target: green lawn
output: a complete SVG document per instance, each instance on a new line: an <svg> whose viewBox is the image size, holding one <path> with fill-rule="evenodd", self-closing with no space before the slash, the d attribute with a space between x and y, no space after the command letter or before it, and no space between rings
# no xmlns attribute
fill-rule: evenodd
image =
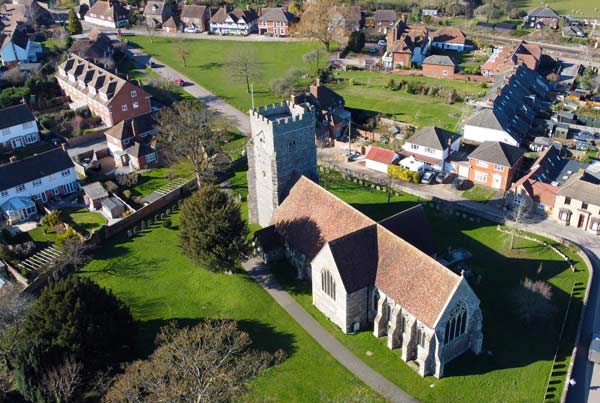
<svg viewBox="0 0 600 403"><path fill-rule="evenodd" d="M288 70L292 68L298 68L304 71L310 71L312 67L305 64L302 59L302 55L318 47L317 43L303 42L267 42L263 43L255 42L222 41L206 40L188 40L159 37L135 36L128 39L130 43L140 46L146 52L160 61L172 67L242 111L247 111L252 105L251 95L247 93L245 83L232 77L232 71L228 68L231 59L237 52L250 52L258 64L257 73L252 81L254 88L254 99L256 105L263 105L280 101L280 97L273 96L269 92L269 84L271 80L285 76ZM183 42L185 47L189 49L191 54L187 63L188 67L183 67L181 60L177 57L175 43Z"/></svg>
<svg viewBox="0 0 600 403"><path fill-rule="evenodd" d="M48 243L48 242L52 243L56 242L57 234L52 230L48 230L47 234L44 230L48 228L47 227L41 225L26 233L29 239L24 238L23 240L26 241L30 240L37 243Z"/></svg>
<svg viewBox="0 0 600 403"><path fill-rule="evenodd" d="M345 98L347 107L390 115L393 119L421 127L433 125L452 130L456 130L460 128L462 114L470 112L470 108L463 103L448 104L445 98L412 94L408 94L405 90L393 91L383 87L391 79L397 82L403 80L417 84L425 84L432 87L453 89L468 96L477 97L483 96L486 90L479 84L459 81L438 79L425 77L407 76L382 73L352 71L342 72L335 72L335 77L344 79L343 83L329 86ZM353 80L354 85L349 85L349 80Z"/></svg>
<svg viewBox="0 0 600 403"><path fill-rule="evenodd" d="M141 172L138 179L138 183L130 189L132 192L132 196L146 196L163 186L168 184L175 178L192 178L194 174L191 164L186 161L181 161L171 166L151 169Z"/></svg>
<svg viewBox="0 0 600 403"><path fill-rule="evenodd" d="M61 216L65 223L73 227L78 232L85 236L90 234L93 231L99 228L106 223L106 219L99 213L89 211L85 208L66 208L61 210Z"/></svg>
<svg viewBox="0 0 600 403"><path fill-rule="evenodd" d="M563 16L569 15L576 18L587 17L600 17L600 4L592 0L550 0L541 2L538 0L515 0L514 4L526 11L530 10L537 7L542 7L546 5L552 8L558 13Z"/></svg>
<svg viewBox="0 0 600 403"><path fill-rule="evenodd" d="M474 185L471 189L464 191L461 195L466 198L474 201L481 202L486 202L492 199L496 192L495 190L482 186L478 185Z"/></svg>
<svg viewBox="0 0 600 403"><path fill-rule="evenodd" d="M111 241L98 251L93 262L84 269L82 275L91 278L99 284L110 289L130 306L134 316L142 324L138 347L141 355L152 351L152 341L159 327L172 320L176 320L186 324L193 324L205 318L231 318L240 320L242 326L253 338L255 348L270 351L285 349L290 357L252 382L250 395L244 400L256 402L280 402L349 401L354 394L365 387L324 350L247 274L224 275L212 273L195 265L180 253L178 234L179 217L177 213L172 216L174 226L170 229L164 228L158 223L132 239L121 236ZM368 401L376 401L379 397L366 390ZM244 181L241 171L236 182L243 186Z"/></svg>
<svg viewBox="0 0 600 403"><path fill-rule="evenodd" d="M485 222L478 223L456 218L449 218L442 214L428 211L438 251L445 251L449 246L466 248L475 255L468 264L474 272L482 276L481 284L472 286L481 300L484 331L484 351L489 352L477 357L468 353L446 366L445 377L440 380L430 377L422 378L400 360L400 349L390 351L385 344L385 339L375 339L369 330L353 335L345 335L312 305L309 283L295 280L294 272L284 264L277 265L274 270L278 278L304 307L339 340L370 366L422 402L542 402L551 368L551 363L568 300L568 294L574 286L575 296L568 318L566 332L553 373L550 395L560 396L569 359L587 280L587 273L581 260L571 251L561 247L575 262L577 270L574 274L559 256L550 250L532 242L519 239L512 251L508 249L507 236L497 231L495 225ZM525 328L513 317L508 295L514 286L525 277L548 280L554 287L554 301L559 308L554 325L540 329ZM333 180L327 189L375 219L401 210L413 203L413 198L401 197L408 204L387 205L387 194L341 180Z"/></svg>

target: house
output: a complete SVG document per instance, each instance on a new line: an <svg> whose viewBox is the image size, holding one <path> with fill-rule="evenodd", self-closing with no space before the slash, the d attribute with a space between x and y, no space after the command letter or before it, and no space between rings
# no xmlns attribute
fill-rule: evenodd
<svg viewBox="0 0 600 403"><path fill-rule="evenodd" d="M524 152L518 147L504 143L495 141L496 142L485 142L480 145L468 156L469 164L469 173L468 178L474 183L495 189L502 190L508 190L512 184L514 178L523 160Z"/></svg>
<svg viewBox="0 0 600 403"><path fill-rule="evenodd" d="M345 38L351 33L360 31L364 25L364 17L360 6L347 6L335 6L330 11L330 28L338 38Z"/></svg>
<svg viewBox="0 0 600 403"><path fill-rule="evenodd" d="M541 153L534 163L529 171L512 185L507 201L513 208L520 206L530 212L536 213L540 213L551 216L553 212L556 201L557 194L561 186L565 184L571 177L587 166L587 164L572 160L566 159L561 157L561 145L552 145Z"/></svg>
<svg viewBox="0 0 600 403"><path fill-rule="evenodd" d="M499 141L518 147L527 136L536 136L532 129L538 114L546 112L551 105L548 96L550 85L540 74L523 66L519 66L513 74L505 78L501 86L495 87L489 107L477 110L466 120L464 128L464 142L477 145L487 141Z"/></svg>
<svg viewBox="0 0 600 403"><path fill-rule="evenodd" d="M370 169L387 174L388 172L388 166L392 164L398 157L394 151L375 146L371 146L365 157L365 166Z"/></svg>
<svg viewBox="0 0 600 403"><path fill-rule="evenodd" d="M122 121L133 117L151 112L150 95L140 88L98 66L75 55L70 55L67 60L58 66L58 71L55 76L61 89L72 99L71 108L76 109L86 105L93 114L99 116L105 124L110 127Z"/></svg>
<svg viewBox="0 0 600 403"><path fill-rule="evenodd" d="M424 9L421 11L421 15L423 16L427 16L434 17L438 15L438 10L436 9Z"/></svg>
<svg viewBox="0 0 600 403"><path fill-rule="evenodd" d="M393 30L397 20L396 11L391 9L383 9L374 11L373 17L375 26L375 30L376 34L380 34L387 35L388 32Z"/></svg>
<svg viewBox="0 0 600 403"><path fill-rule="evenodd" d="M278 37L284 37L289 35L291 26L299 20L298 17L286 10L281 8L271 8L259 18L258 29L259 34L269 34Z"/></svg>
<svg viewBox="0 0 600 403"><path fill-rule="evenodd" d="M103 1L97 1L87 12L84 17L84 20L92 24L110 28L118 28L126 26L129 22L129 14L126 8L122 4L117 1L113 2Z"/></svg>
<svg viewBox="0 0 600 403"><path fill-rule="evenodd" d="M14 66L20 63L28 63L37 62L43 51L42 45L38 42L33 41L20 29L15 29L1 42L0 55L3 66Z"/></svg>
<svg viewBox="0 0 600 403"><path fill-rule="evenodd" d="M105 199L101 203L101 211L104 216L109 219L113 219L121 217L125 212L125 206L122 201L115 197L110 197Z"/></svg>
<svg viewBox="0 0 600 403"><path fill-rule="evenodd" d="M269 249L272 259L285 258L301 277L311 282L313 305L345 333L356 332L373 324L373 337L386 337L388 349L401 348L401 360L415 363L415 368L421 376L443 377L445 365L468 350L477 354L481 353L482 335L481 328L482 316L477 297L465 279L436 261L430 228L420 205L379 222L374 221L302 175L273 214L272 225L260 231L257 237L257 249ZM279 239L273 245L258 243L266 239ZM263 236L260 232L271 232Z"/></svg>
<svg viewBox="0 0 600 403"><path fill-rule="evenodd" d="M170 33L174 33L178 32L178 28L179 24L177 23L178 19L177 20L175 16L170 16L162 25L162 31L165 32Z"/></svg>
<svg viewBox="0 0 600 403"><path fill-rule="evenodd" d="M494 49L490 57L481 67L481 74L488 77L497 74L501 74L515 70L518 66L523 65L532 70L537 70L542 56L542 50L539 45L521 41L514 46L502 46Z"/></svg>
<svg viewBox="0 0 600 403"><path fill-rule="evenodd" d="M407 139L402 146L401 154L424 164L425 169L432 169L436 171L443 171L447 170L447 161L451 153L458 151L460 147L460 135L438 127L432 127L430 126L417 130L414 135Z"/></svg>
<svg viewBox="0 0 600 403"><path fill-rule="evenodd" d="M295 105L307 103L313 106L316 116L316 136L317 144L322 147L329 146L333 146L334 139L338 139L347 134L346 130L351 120L351 113L345 109L345 101L343 97L321 83L319 78L309 86L309 92L301 95L292 96L291 103Z"/></svg>
<svg viewBox="0 0 600 403"><path fill-rule="evenodd" d="M60 148L55 149L0 166L0 210L12 223L25 220L38 212L31 210L31 204L26 201L33 199L45 202L63 195L76 192L79 188L74 165L67 152Z"/></svg>
<svg viewBox="0 0 600 403"><path fill-rule="evenodd" d="M181 22L185 24L186 27L192 26L197 28L200 32L209 31L210 29L210 10L207 6L199 5L193 5L184 5L180 16Z"/></svg>
<svg viewBox="0 0 600 403"><path fill-rule="evenodd" d="M152 141L158 132L154 118L150 113L124 120L109 129L105 133L109 153L113 156L116 168L129 166L132 169L144 169L158 162L158 154L155 148L151 146Z"/></svg>
<svg viewBox="0 0 600 403"><path fill-rule="evenodd" d="M464 33L458 28L454 27L446 27L438 30L433 34L431 45L433 47L444 50L450 50L454 51L463 52L472 48L472 46L466 43L466 37Z"/></svg>
<svg viewBox="0 0 600 403"><path fill-rule="evenodd" d="M547 6L544 7L538 7L529 11L524 19L524 26L528 28L533 28L540 29L547 26L553 29L558 29L558 23L561 17L558 13L551 8Z"/></svg>
<svg viewBox="0 0 600 403"><path fill-rule="evenodd" d="M382 57L382 61L383 67L387 69L404 68L409 68L414 64L421 64L424 60L429 51L429 32L427 27L422 24L407 24L407 16L403 14L392 30L387 33L387 46L386 51Z"/></svg>
<svg viewBox="0 0 600 403"><path fill-rule="evenodd" d="M226 6L223 6L210 18L210 32L220 34L247 35L258 31L258 14L252 9L248 8L243 10L239 9L234 9L233 11L229 11Z"/></svg>
<svg viewBox="0 0 600 403"><path fill-rule="evenodd" d="M3 109L0 109L0 148L7 149L15 149L24 147L30 144L36 143L40 140L37 122L29 108L24 104L18 105Z"/></svg>
<svg viewBox="0 0 600 403"><path fill-rule="evenodd" d="M102 201L110 197L105 188L102 186L100 182L93 182L82 187L84 194L84 202L87 208L91 211L98 210L102 208Z"/></svg>
<svg viewBox="0 0 600 403"><path fill-rule="evenodd" d="M172 7L163 1L148 0L146 3L143 13L147 26L155 28L160 28L172 15Z"/></svg>
<svg viewBox="0 0 600 403"><path fill-rule="evenodd" d="M97 28L93 27L86 38L79 38L75 40L69 49L69 53L76 55L86 60L96 63L104 59L111 59L114 53L114 48L112 44L111 39Z"/></svg>
<svg viewBox="0 0 600 403"><path fill-rule="evenodd" d="M564 37L568 37L585 38L587 34L586 33L579 25L570 25L566 26L563 26L562 32L562 36Z"/></svg>
<svg viewBox="0 0 600 403"><path fill-rule="evenodd" d="M424 59L422 66L423 75L428 77L441 78L453 78L455 74L456 70L456 65L449 56L443 55L430 55Z"/></svg>
<svg viewBox="0 0 600 403"><path fill-rule="evenodd" d="M595 235L600 235L600 182L596 176L587 170L582 173L577 173L571 176L558 190L556 195L556 199L552 215L554 219L566 226L572 226ZM593 165L589 167L597 171L599 170Z"/></svg>

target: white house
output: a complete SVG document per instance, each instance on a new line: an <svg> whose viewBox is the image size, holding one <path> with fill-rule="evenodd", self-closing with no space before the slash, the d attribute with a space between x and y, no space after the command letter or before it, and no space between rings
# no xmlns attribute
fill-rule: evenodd
<svg viewBox="0 0 600 403"><path fill-rule="evenodd" d="M97 1L88 11L85 15L84 19L85 21L96 25L112 28L119 28L125 26L129 21L129 12L120 3L116 2L111 4L107 1Z"/></svg>
<svg viewBox="0 0 600 403"><path fill-rule="evenodd" d="M240 10L242 9L236 9L232 11L228 11L226 7L222 7L210 18L210 32L221 34L246 35L258 32L258 22L259 16L254 10L250 9Z"/></svg>
<svg viewBox="0 0 600 403"><path fill-rule="evenodd" d="M482 109L467 120L464 127L464 141L474 144L481 144L486 141L495 142L501 142L518 147L522 138L514 133L509 133L509 126L504 124L500 121L501 116L492 109Z"/></svg>
<svg viewBox="0 0 600 403"><path fill-rule="evenodd" d="M423 163L427 169L431 169L439 171L451 170L447 161L451 153L458 151L460 147L460 135L437 127L425 127L415 132L403 145L401 154L407 157L411 157L415 160Z"/></svg>
<svg viewBox="0 0 600 403"><path fill-rule="evenodd" d="M0 56L3 66L13 66L19 63L28 63L37 62L39 57L43 52L42 44L30 40L26 34L19 29L15 29L6 39L4 42L0 41L1 46L0 51Z"/></svg>
<svg viewBox="0 0 600 403"><path fill-rule="evenodd" d="M365 158L365 167L383 173L387 173L388 166L397 158L397 154L394 151L375 146L372 146L368 152Z"/></svg>
<svg viewBox="0 0 600 403"><path fill-rule="evenodd" d="M24 201L34 199L44 202L68 194L76 192L79 188L74 165L70 158L65 150L59 148L0 166L0 208L3 215L9 217L13 221L23 221L36 212L31 210L31 205ZM4 210L5 206L23 206L11 211Z"/></svg>
<svg viewBox="0 0 600 403"><path fill-rule="evenodd" d="M25 104L21 104L0 110L0 146L3 148L16 149L39 141L39 135L37 123L33 115L29 109Z"/></svg>

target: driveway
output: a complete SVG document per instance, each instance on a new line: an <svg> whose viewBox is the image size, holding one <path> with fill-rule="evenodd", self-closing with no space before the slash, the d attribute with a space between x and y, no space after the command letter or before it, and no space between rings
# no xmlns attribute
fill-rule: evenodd
<svg viewBox="0 0 600 403"><path fill-rule="evenodd" d="M218 114L227 117L242 134L248 136L250 135L250 127L249 116L224 101L203 87L197 84L188 77L179 73L152 56L152 60L159 65L152 69L163 79L172 82L176 79L181 78L184 82L183 90L184 90L194 97L203 101L207 106ZM141 50L128 47L126 51L128 56L133 62L136 67L142 68L147 67L150 57Z"/></svg>

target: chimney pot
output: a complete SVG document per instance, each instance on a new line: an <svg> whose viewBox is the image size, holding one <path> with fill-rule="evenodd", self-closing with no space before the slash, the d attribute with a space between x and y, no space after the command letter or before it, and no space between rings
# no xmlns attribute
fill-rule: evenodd
<svg viewBox="0 0 600 403"><path fill-rule="evenodd" d="M66 152L67 150L66 144L65 143L61 143L61 149Z"/></svg>
<svg viewBox="0 0 600 403"><path fill-rule="evenodd" d="M12 163L16 162L17 160L15 156L12 156L9 158L9 162Z"/></svg>

